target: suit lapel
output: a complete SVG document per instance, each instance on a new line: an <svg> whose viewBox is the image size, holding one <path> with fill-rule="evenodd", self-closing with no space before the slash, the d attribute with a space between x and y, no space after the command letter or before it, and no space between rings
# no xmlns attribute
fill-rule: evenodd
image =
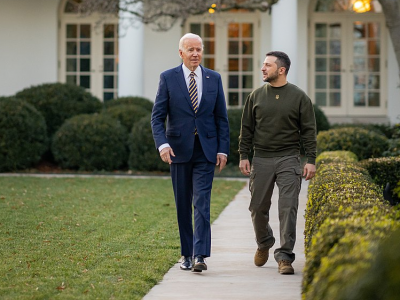
<svg viewBox="0 0 400 300"><path fill-rule="evenodd" d="M193 107L190 100L190 96L187 88L186 83L183 72L182 68L182 64L175 69L176 75L176 79L182 92L186 99L188 103L192 109L193 111Z"/></svg>
<svg viewBox="0 0 400 300"><path fill-rule="evenodd" d="M204 104L206 102L205 98L206 92L207 94L208 86L209 76L207 71L204 67L200 65L200 66L202 70L202 83L203 87L202 92L202 97L200 102L199 109L199 111Z"/></svg>

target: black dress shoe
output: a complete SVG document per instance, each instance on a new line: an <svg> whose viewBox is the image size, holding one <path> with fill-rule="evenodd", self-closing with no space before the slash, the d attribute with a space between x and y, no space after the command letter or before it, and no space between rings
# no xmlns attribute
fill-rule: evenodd
<svg viewBox="0 0 400 300"><path fill-rule="evenodd" d="M196 256L195 259L192 271L195 272L202 272L203 270L207 270L207 266L203 257L199 255L200 256Z"/></svg>
<svg viewBox="0 0 400 300"><path fill-rule="evenodd" d="M180 269L183 270L188 271L186 270L191 270L193 266L192 259L192 257L188 256L183 256L182 258L182 262L180 266Z"/></svg>

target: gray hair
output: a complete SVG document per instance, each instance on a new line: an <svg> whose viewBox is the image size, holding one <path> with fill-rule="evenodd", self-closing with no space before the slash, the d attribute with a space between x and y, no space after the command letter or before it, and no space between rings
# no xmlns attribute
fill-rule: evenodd
<svg viewBox="0 0 400 300"><path fill-rule="evenodd" d="M182 37L179 42L179 50L180 50L184 51L185 49L183 47L184 41L187 39L196 39L200 41L202 46L202 50L204 47L203 42L201 37L198 35L192 33L188 33L183 36Z"/></svg>

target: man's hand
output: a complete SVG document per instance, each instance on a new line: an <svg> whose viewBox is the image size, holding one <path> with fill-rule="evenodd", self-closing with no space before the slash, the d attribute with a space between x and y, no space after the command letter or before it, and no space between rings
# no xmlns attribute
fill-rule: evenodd
<svg viewBox="0 0 400 300"><path fill-rule="evenodd" d="M240 160L239 167L240 170L243 175L249 176L250 174L251 169L250 168L250 163L248 159L244 159L246 160Z"/></svg>
<svg viewBox="0 0 400 300"><path fill-rule="evenodd" d="M307 163L304 167L303 177L304 176L306 176L305 180L307 181L307 180L311 179L315 176L316 170L316 166L313 164L311 164Z"/></svg>
<svg viewBox="0 0 400 300"><path fill-rule="evenodd" d="M217 154L217 160L216 165L219 166L219 172L223 171L222 170L226 165L227 161L227 157L225 155L221 154Z"/></svg>
<svg viewBox="0 0 400 300"><path fill-rule="evenodd" d="M166 147L160 151L160 156L163 161L170 164L172 163L171 156L175 157L174 153L171 147Z"/></svg>

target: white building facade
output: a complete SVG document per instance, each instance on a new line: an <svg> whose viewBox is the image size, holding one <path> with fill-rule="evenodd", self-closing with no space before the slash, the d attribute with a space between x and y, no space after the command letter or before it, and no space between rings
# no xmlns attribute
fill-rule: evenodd
<svg viewBox="0 0 400 300"><path fill-rule="evenodd" d="M263 84L260 69L266 53L272 50L285 51L293 62L287 79L306 91L314 103L318 104L332 122L373 123L400 123L400 105L399 72L392 44L385 26L385 19L376 0L372 2L373 12L356 13L344 7L326 7L317 0L280 0L269 13L243 11L209 14L191 17L182 28L179 24L166 32L157 32L139 23L132 24L124 15L103 17L96 15L85 17L78 15L70 4L71 0L0 0L0 96L8 96L33 85L54 82L68 82L83 86L94 95L104 101L123 96L142 96L154 101L160 73L181 63L178 53L178 41L185 32L193 32L202 36L204 43L203 65L219 72L222 76L228 107L237 108L243 105L248 93Z"/></svg>

